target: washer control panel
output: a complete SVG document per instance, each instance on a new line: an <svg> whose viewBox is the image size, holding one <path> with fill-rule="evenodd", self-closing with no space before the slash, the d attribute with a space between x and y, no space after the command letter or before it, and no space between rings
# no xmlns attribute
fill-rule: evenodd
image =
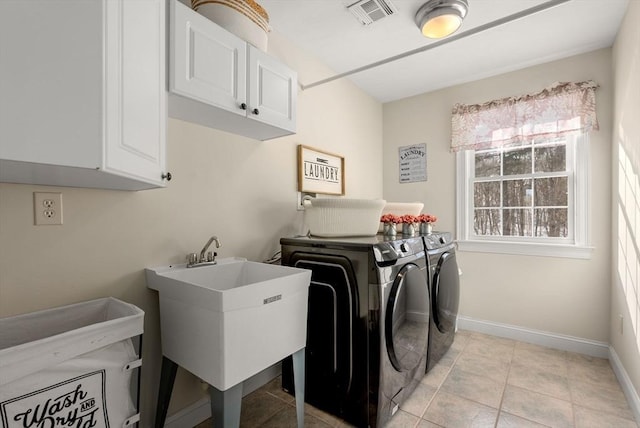
<svg viewBox="0 0 640 428"><path fill-rule="evenodd" d="M452 235L450 232L435 232L435 233L423 236L425 244L427 250L437 249L450 244L453 242Z"/></svg>
<svg viewBox="0 0 640 428"><path fill-rule="evenodd" d="M424 251L424 247L421 236L415 238L411 238L399 240L392 240L376 244L373 248L376 261L382 263L387 263L395 261L402 258L418 255Z"/></svg>

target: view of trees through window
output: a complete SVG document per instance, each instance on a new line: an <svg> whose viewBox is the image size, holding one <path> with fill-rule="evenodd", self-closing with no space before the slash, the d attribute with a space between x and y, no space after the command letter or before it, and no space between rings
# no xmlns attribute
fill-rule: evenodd
<svg viewBox="0 0 640 428"><path fill-rule="evenodd" d="M535 237L568 237L569 174L567 166L567 145L565 139L560 140L534 140L523 145L478 151L475 152L475 177L473 183L474 217L474 230L476 235Z"/></svg>

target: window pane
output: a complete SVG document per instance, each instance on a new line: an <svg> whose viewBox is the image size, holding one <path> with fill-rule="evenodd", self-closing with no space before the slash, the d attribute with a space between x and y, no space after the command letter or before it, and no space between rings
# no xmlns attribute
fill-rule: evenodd
<svg viewBox="0 0 640 428"><path fill-rule="evenodd" d="M504 154L504 170L503 175L511 175L531 173L531 147L525 147L527 148L505 151Z"/></svg>
<svg viewBox="0 0 640 428"><path fill-rule="evenodd" d="M530 207L531 203L532 191L531 187L532 179L522 179L520 180L505 180L503 183L503 205L506 207Z"/></svg>
<svg viewBox="0 0 640 428"><path fill-rule="evenodd" d="M535 179L535 206L560 206L564 207L568 205L568 181L567 177L552 177L550 178L545 178Z"/></svg>
<svg viewBox="0 0 640 428"><path fill-rule="evenodd" d="M535 209L535 236L542 237L568 237L568 210L565 208L544 208L542 209Z"/></svg>
<svg viewBox="0 0 640 428"><path fill-rule="evenodd" d="M503 220L504 224L503 229L503 236L532 236L532 228L531 209L505 209L503 213Z"/></svg>
<svg viewBox="0 0 640 428"><path fill-rule="evenodd" d="M501 173L500 168L500 153L496 151L491 152L477 153L475 155L475 177L488 177L498 175Z"/></svg>
<svg viewBox="0 0 640 428"><path fill-rule="evenodd" d="M500 209L474 209L474 230L476 235L501 235L500 213Z"/></svg>
<svg viewBox="0 0 640 428"><path fill-rule="evenodd" d="M535 172L549 172L566 171L566 145L559 145L561 146L541 147L534 148L535 164Z"/></svg>
<svg viewBox="0 0 640 428"><path fill-rule="evenodd" d="M500 207L500 182L491 182L478 182L474 183L474 207Z"/></svg>

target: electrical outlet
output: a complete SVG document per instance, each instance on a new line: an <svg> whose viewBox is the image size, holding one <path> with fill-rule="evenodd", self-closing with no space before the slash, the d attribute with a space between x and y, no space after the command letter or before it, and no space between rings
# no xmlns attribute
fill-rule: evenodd
<svg viewBox="0 0 640 428"><path fill-rule="evenodd" d="M297 210L300 211L304 211L305 209L303 202L306 196L314 198L317 196L316 193L302 192L297 192Z"/></svg>
<svg viewBox="0 0 640 428"><path fill-rule="evenodd" d="M34 225L63 225L63 220L62 193L46 192L34 192Z"/></svg>
<svg viewBox="0 0 640 428"><path fill-rule="evenodd" d="M621 314L619 314L619 331L622 336L624 333L624 316Z"/></svg>

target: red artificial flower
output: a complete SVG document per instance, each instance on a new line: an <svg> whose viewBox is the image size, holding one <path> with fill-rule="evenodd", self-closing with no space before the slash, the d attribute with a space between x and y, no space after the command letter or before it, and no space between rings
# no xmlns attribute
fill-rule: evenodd
<svg viewBox="0 0 640 428"><path fill-rule="evenodd" d="M416 221L416 216L408 214L406 214L400 217L400 223L415 223Z"/></svg>
<svg viewBox="0 0 640 428"><path fill-rule="evenodd" d="M384 223L400 223L400 217L393 214L385 214L381 216L380 221Z"/></svg>
<svg viewBox="0 0 640 428"><path fill-rule="evenodd" d="M429 214L422 214L417 217L417 221L421 223L434 223L437 221L437 217L433 215Z"/></svg>

